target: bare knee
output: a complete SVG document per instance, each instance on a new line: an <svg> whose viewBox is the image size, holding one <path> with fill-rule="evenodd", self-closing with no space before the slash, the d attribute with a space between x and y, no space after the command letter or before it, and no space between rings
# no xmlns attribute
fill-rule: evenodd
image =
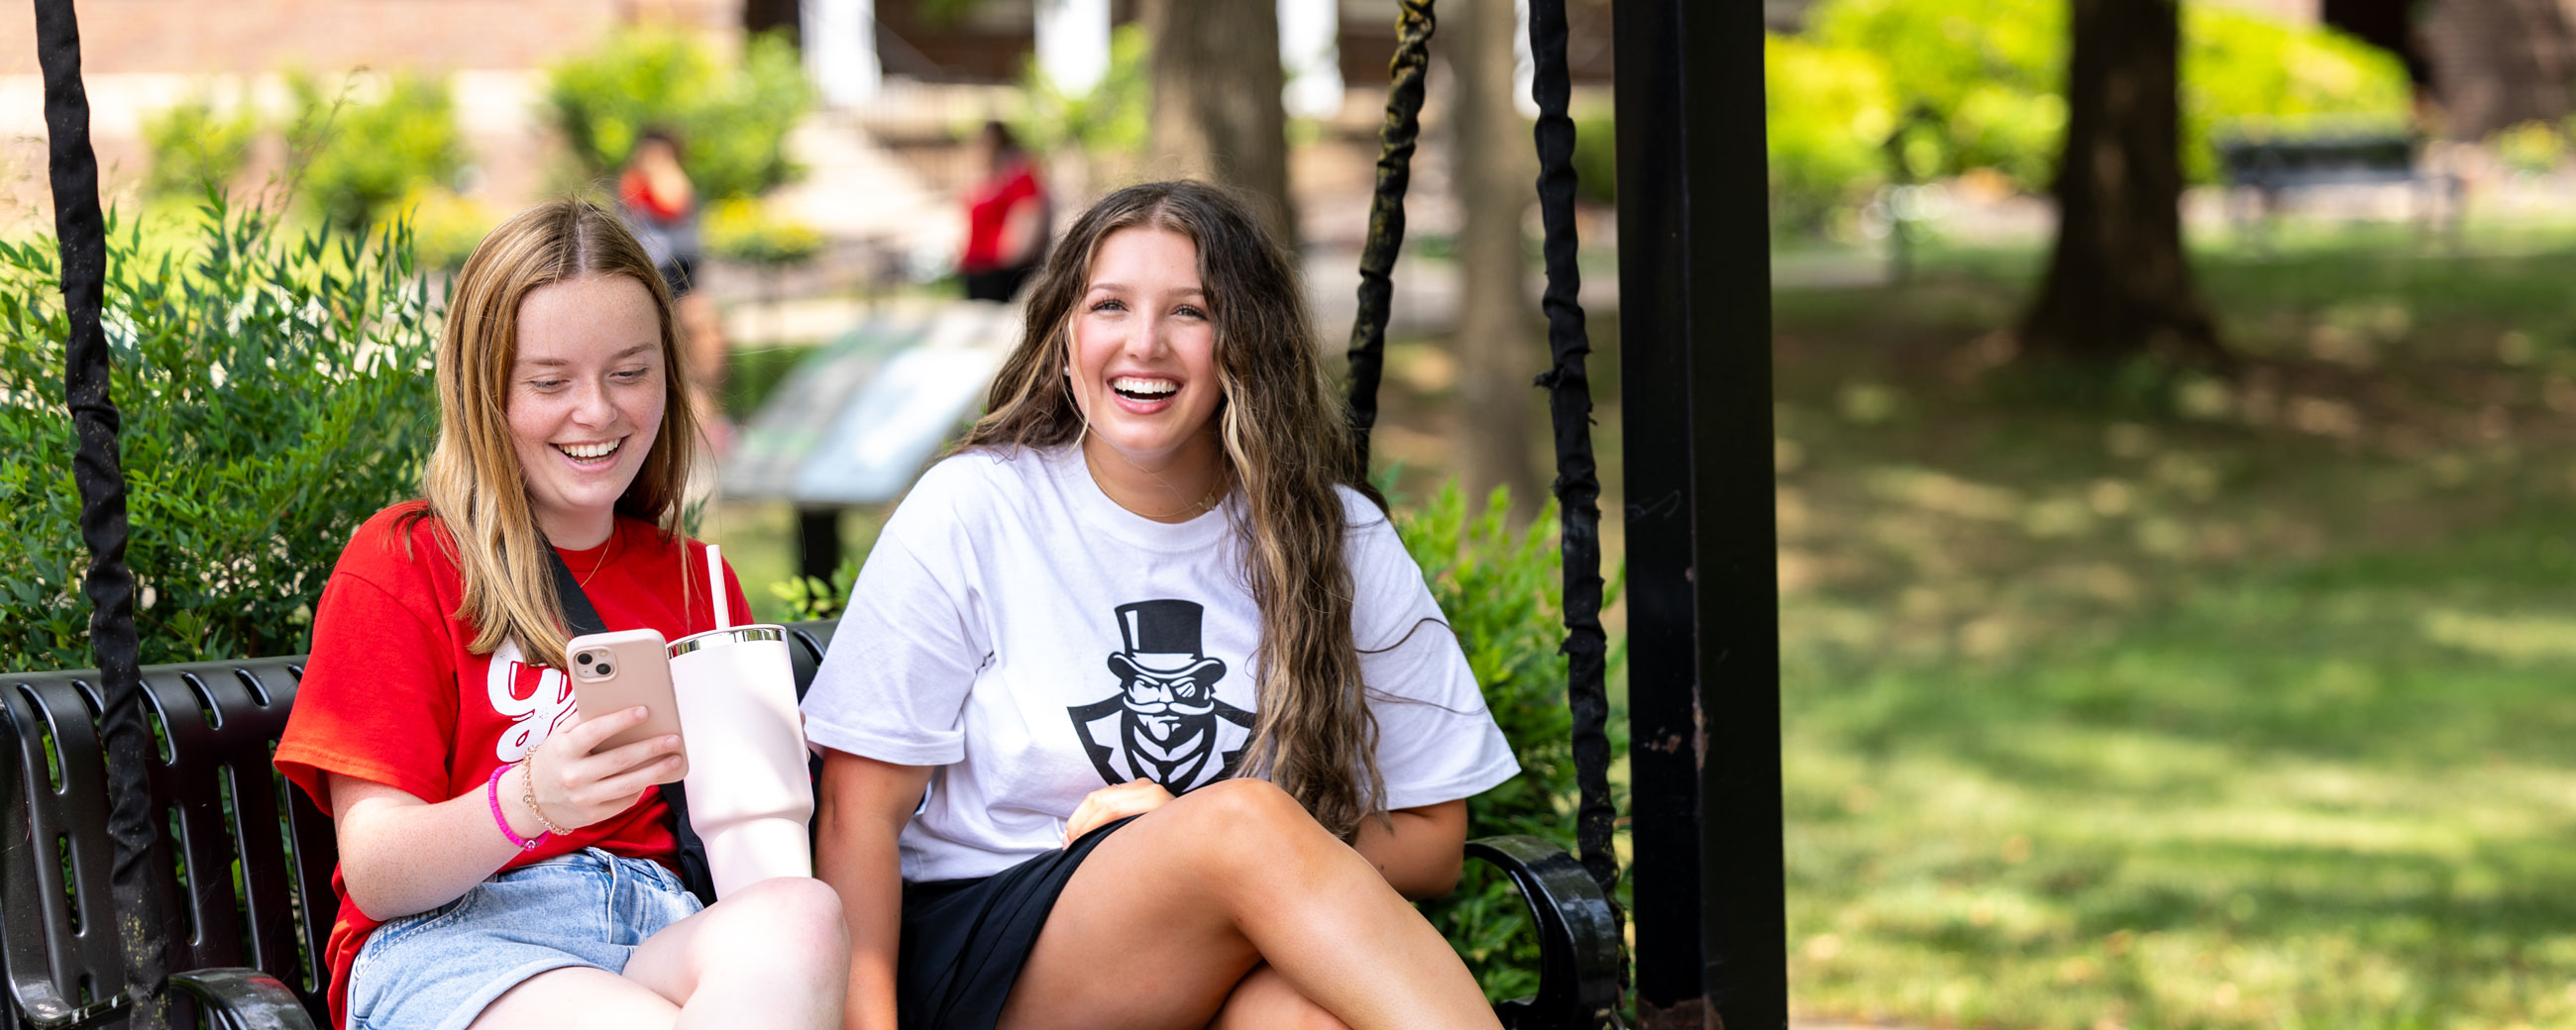
<svg viewBox="0 0 2576 1030"><path fill-rule="evenodd" d="M1266 780L1239 776L1205 786L1185 796L1183 810L1196 825L1192 829L1209 833L1208 840L1238 844L1318 831L1322 829L1293 797Z"/></svg>
<svg viewBox="0 0 2576 1030"><path fill-rule="evenodd" d="M1173 858L1219 883L1272 882L1284 876L1294 880L1300 856L1326 857L1343 847L1294 798L1265 780L1235 777L1199 789L1167 806L1188 852Z"/></svg>
<svg viewBox="0 0 2576 1030"><path fill-rule="evenodd" d="M838 893L817 878L781 877L757 882L726 896L708 914L717 920L708 929L709 956L719 961L811 970L837 976L847 970L847 932Z"/></svg>

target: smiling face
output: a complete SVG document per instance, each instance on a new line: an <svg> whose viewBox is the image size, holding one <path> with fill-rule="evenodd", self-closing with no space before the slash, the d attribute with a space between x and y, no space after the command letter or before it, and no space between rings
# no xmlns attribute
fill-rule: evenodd
<svg viewBox="0 0 2576 1030"><path fill-rule="evenodd" d="M652 451L663 416L667 389L659 318L651 292L641 283L625 275L593 275L540 286L524 295L517 316L516 354L507 391L506 415L537 524L558 547L586 548L605 541L612 526L615 507Z"/></svg>
<svg viewBox="0 0 2576 1030"><path fill-rule="evenodd" d="M1215 359L1216 331L1197 266L1197 248L1189 238L1165 229L1139 226L1105 236L1091 263L1091 279L1074 312L1070 329L1070 378L1075 402L1089 425L1083 444L1096 463L1113 456L1134 468L1155 473L1202 461L1212 471L1218 459L1212 416L1223 394Z"/></svg>

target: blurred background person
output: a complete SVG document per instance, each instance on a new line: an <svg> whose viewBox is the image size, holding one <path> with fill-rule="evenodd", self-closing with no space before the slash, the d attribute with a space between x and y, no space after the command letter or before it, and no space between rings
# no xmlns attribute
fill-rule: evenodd
<svg viewBox="0 0 2576 1030"><path fill-rule="evenodd" d="M649 129L640 136L617 182L618 211L643 245L670 290L686 350L693 396L710 449L719 456L728 451L734 430L720 400L728 366L727 343L709 295L695 287L703 253L698 197L682 162L682 144L675 135L663 129Z"/></svg>
<svg viewBox="0 0 2576 1030"><path fill-rule="evenodd" d="M966 207L968 233L958 265L968 300L1008 302L1044 259L1052 207L1032 160L1003 123L989 120L979 133L977 147L985 170L982 178L968 191Z"/></svg>

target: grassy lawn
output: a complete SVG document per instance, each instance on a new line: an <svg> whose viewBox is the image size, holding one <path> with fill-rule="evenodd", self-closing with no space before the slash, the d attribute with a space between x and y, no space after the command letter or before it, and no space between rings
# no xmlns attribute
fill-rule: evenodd
<svg viewBox="0 0 2576 1030"><path fill-rule="evenodd" d="M1775 300L1790 952L1793 1004L1801 1016L1993 1027L2576 1027L2576 758L2576 545L2576 226L2475 225L2459 256L2403 227L2284 230L2267 244L2204 251L2198 269L2243 366L2233 377L2075 385L2014 371L2004 330L2027 302L2039 250L1931 248L1911 286L1781 291ZM1434 339L1392 343L1378 456L1412 497L1437 489L1458 432L1454 366ZM786 509L747 505L716 511L717 531L765 616L789 561ZM1593 321L1610 558L1619 558L1615 317ZM739 358L746 383L772 377L785 354ZM847 534L863 547L881 513L852 512Z"/></svg>
<svg viewBox="0 0 2576 1030"><path fill-rule="evenodd" d="M1776 315L1790 955L1794 1005L1801 1014L2002 1027L2488 1027L2576 1025L2576 546L2576 230L2483 227L2457 258L2400 229L2286 234L2270 248L2203 252L2198 269L2244 367L2235 378L2082 390L1996 368L2040 257L2036 249L1942 252L1912 287L1781 292Z"/></svg>

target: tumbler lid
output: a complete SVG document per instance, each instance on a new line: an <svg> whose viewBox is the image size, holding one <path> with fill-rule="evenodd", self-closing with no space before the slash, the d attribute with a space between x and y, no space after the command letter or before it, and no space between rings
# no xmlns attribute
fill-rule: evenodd
<svg viewBox="0 0 2576 1030"><path fill-rule="evenodd" d="M671 642L668 647L668 656L674 658L708 647L752 642L785 641L785 627L774 624L748 624L701 632Z"/></svg>

